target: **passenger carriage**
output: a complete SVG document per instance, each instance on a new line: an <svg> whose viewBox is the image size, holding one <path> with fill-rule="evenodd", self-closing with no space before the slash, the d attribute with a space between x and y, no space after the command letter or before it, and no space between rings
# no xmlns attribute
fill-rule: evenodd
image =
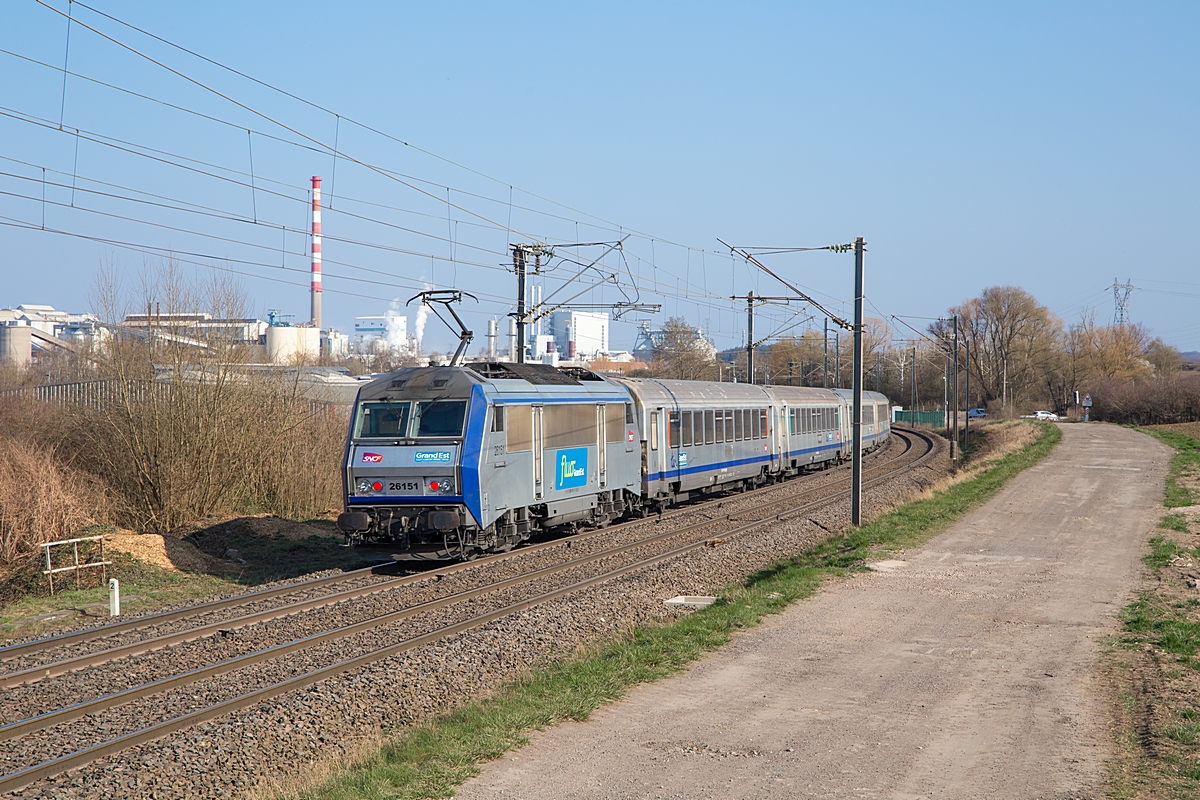
<svg viewBox="0 0 1200 800"><path fill-rule="evenodd" d="M771 398L764 387L744 384L652 379L612 378L613 382L626 387L634 399L640 438L644 442L642 466L642 494L648 503L661 507L696 494L704 494L742 482L761 483L777 471L778 447L773 444L774 425Z"/></svg>
<svg viewBox="0 0 1200 800"><path fill-rule="evenodd" d="M849 414L841 396L830 390L815 388L780 386L763 387L772 399L778 415L778 429L780 433L780 470L791 475L814 468L823 468L841 461L850 451L849 441L843 430L843 425Z"/></svg>
<svg viewBox="0 0 1200 800"><path fill-rule="evenodd" d="M877 448L887 441L890 436L890 402L886 396L878 392L864 391L862 395L862 446L864 451ZM850 429L850 420L853 398L853 391L848 389L832 389L831 391L842 397L846 423L842 434L848 437L853 435Z"/></svg>

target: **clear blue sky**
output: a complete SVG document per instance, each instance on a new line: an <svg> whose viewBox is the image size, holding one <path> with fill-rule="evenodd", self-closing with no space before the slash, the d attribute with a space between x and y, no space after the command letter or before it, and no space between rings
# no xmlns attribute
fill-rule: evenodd
<svg viewBox="0 0 1200 800"><path fill-rule="evenodd" d="M79 79L59 72L0 53L0 114L36 116L43 126L0 115L0 215L66 232L230 259L186 258L239 270L259 316L269 308L308 317L305 186L318 173L335 196L325 219L325 322L349 331L355 315L381 313L391 298L409 298L423 280L477 292L467 321L482 335L486 318L510 313L515 280L501 269L510 240L611 240L631 231L624 262L611 254L603 261L623 285L585 292L580 301L609 302L638 297L702 325L721 347L742 343L745 312L731 294L783 294L784 288L724 256L716 236L738 245L816 246L866 237L869 312L931 318L992 284L1020 285L1070 323L1087 304L1105 321L1113 316L1113 277L1133 279L1132 318L1183 350L1200 350L1197 298L1199 6L1193 3L917 4L877 3L464 3L160 2L88 0L89 5L469 169L381 137L230 74L75 5L77 18L259 111L265 120L74 24L67 61L69 70L224 120L212 122ZM85 311L98 264L112 258L132 277L148 255L84 239L0 225L4 254L0 306L34 302ZM66 19L32 0L9 0L0 48L61 68L66 50ZM853 290L850 255L772 255L769 265L844 313ZM404 183L325 152L283 144L263 134L303 142L276 122L404 178ZM126 152L135 145L207 163L188 170ZM175 205L183 201L210 209L205 216L83 192L84 188ZM766 309L758 333L789 321L790 311ZM574 273L562 264L546 278L548 295ZM613 345L632 346L634 325L614 326ZM200 173L219 173L248 185L252 150L256 191ZM450 339L433 320L426 345L445 346ZM100 135L124 141L120 149L93 142Z"/></svg>

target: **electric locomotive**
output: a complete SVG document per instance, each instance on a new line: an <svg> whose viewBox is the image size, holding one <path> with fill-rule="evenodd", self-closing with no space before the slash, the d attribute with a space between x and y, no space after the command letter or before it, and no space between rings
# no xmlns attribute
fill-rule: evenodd
<svg viewBox="0 0 1200 800"><path fill-rule="evenodd" d="M402 549L458 557L510 549L539 529L607 524L640 504L640 457L631 398L625 388L584 370L561 370L541 364L473 363L468 365L400 369L361 388L356 400L344 467L346 509L337 522L351 544L367 540L397 542Z"/></svg>

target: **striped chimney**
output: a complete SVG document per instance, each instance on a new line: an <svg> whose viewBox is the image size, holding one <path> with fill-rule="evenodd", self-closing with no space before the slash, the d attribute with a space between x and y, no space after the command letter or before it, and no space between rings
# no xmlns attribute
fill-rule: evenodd
<svg viewBox="0 0 1200 800"><path fill-rule="evenodd" d="M311 274L311 324L318 329L322 329L322 310L321 297L322 293L321 218L321 205L320 192L321 178L317 176L312 176L312 251Z"/></svg>

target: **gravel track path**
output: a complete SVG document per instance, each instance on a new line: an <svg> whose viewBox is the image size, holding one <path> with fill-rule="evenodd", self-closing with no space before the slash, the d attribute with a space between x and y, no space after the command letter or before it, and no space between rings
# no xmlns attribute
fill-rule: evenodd
<svg viewBox="0 0 1200 800"><path fill-rule="evenodd" d="M620 578L385 661L233 714L26 788L26 796L85 797L135 793L159 797L215 797L288 779L314 763L339 757L348 745L429 717L518 675L527 668L569 652L615 630L678 614L661 605L667 596L710 592L788 554L812 546L846 523L847 503L842 501L797 520L790 520L740 536L720 547L694 550L632 576ZM225 637L201 640L13 690L0 697L0 718L9 721L88 696L112 691L332 627L450 594L632 541L678 521L650 519L544 550L438 577L351 602L254 626ZM5 772L189 711L501 606L598 573L601 563L560 573L531 587L519 587L361 633L349 638L172 691L6 743L0 760ZM829 471L751 495L734 495L686 510L685 516L714 513L714 528L731 526L724 516L744 514L785 496L844 480L844 471ZM942 472L936 465L918 467L864 495L868 515L930 485ZM636 559L610 556L605 562Z"/></svg>

